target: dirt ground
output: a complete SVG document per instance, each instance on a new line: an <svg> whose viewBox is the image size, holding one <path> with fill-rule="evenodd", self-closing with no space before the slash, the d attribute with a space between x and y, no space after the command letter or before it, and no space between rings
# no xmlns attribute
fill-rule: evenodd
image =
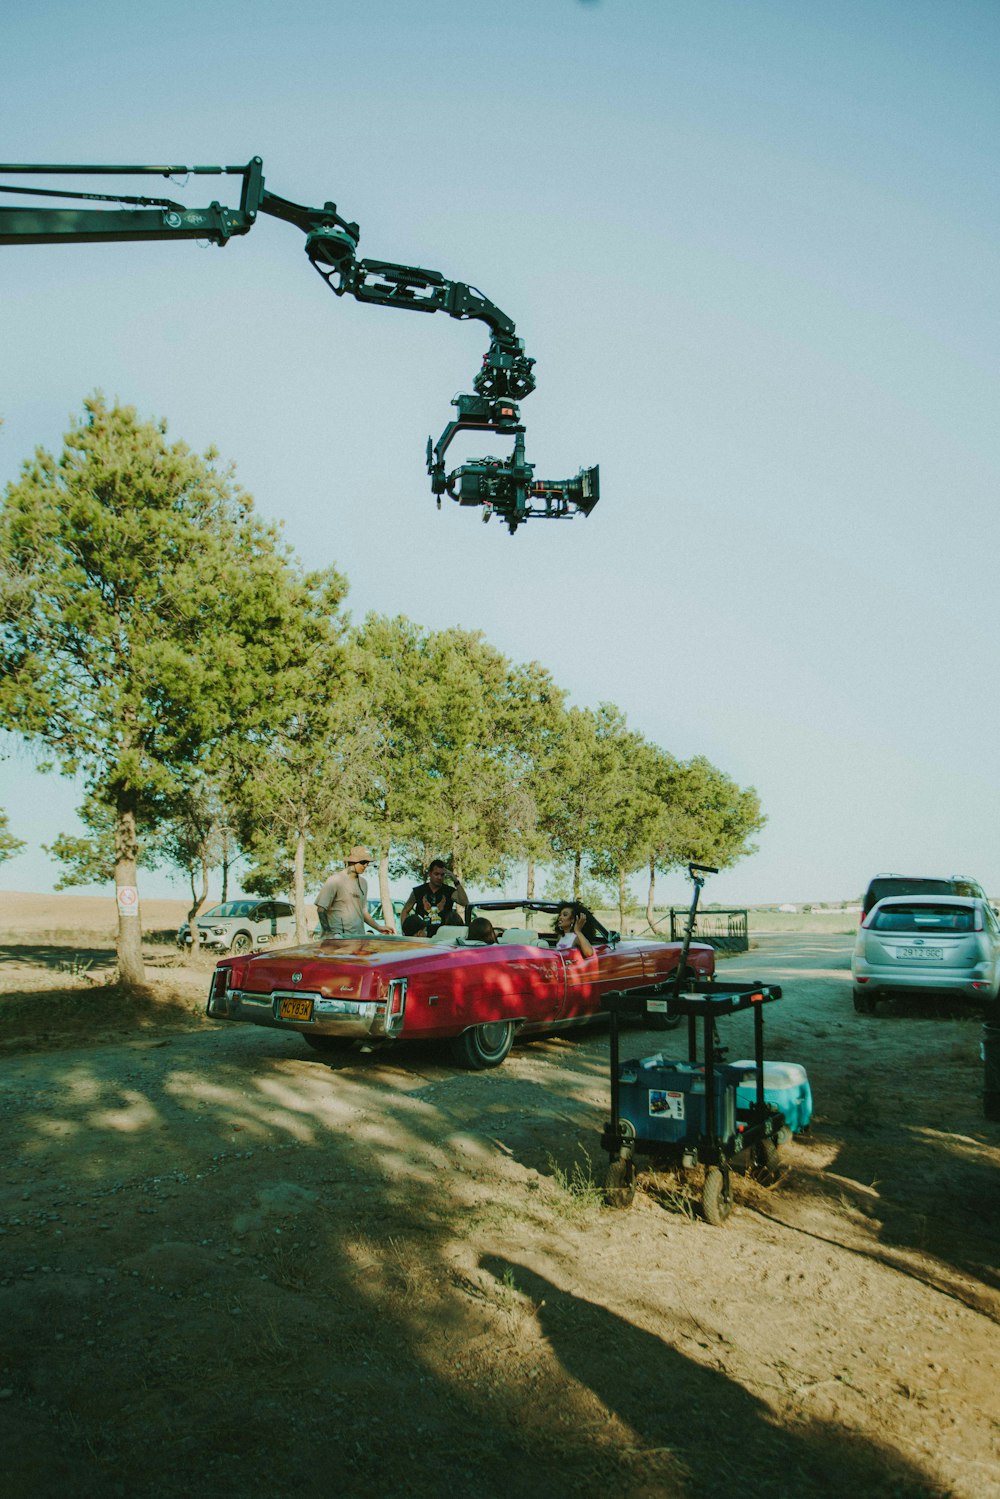
<svg viewBox="0 0 1000 1499"><path fill-rule="evenodd" d="M468 1496L673 1496L999 1496L1000 1126L982 1117L979 1014L960 1005L883 1007L874 1018L853 1014L847 968L851 939L827 934L770 936L723 972L783 983L786 998L766 1011L767 1054L807 1065L818 1109L812 1130L783 1151L789 1171L770 1189L737 1177L735 1211L722 1229L696 1215L698 1181L648 1173L630 1211L602 1207L600 1131L607 1108L607 1033L600 1030L518 1046L501 1069L479 1074L456 1072L445 1049L411 1047L321 1060L293 1036L205 1021L200 1012L211 961L183 959L164 941L149 943L151 993L135 1002L94 982L109 970L105 914L50 902L30 915L4 897L0 993L0 1448L10 1499L50 1496ZM624 1056L679 1049L675 1036L627 1031ZM748 1019L734 1016L722 1037L734 1058L752 1051ZM173 912L145 912L147 926L175 924Z"/></svg>

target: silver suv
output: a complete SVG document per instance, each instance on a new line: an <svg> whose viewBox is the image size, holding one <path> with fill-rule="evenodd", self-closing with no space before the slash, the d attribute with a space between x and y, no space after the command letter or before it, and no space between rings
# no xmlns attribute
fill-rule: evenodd
<svg viewBox="0 0 1000 1499"><path fill-rule="evenodd" d="M295 924L293 907L288 902L247 898L228 901L200 915L197 922L200 943L209 948L241 954L258 947L275 946L288 942L294 936ZM179 929L176 940L179 948L191 947L190 926L186 921Z"/></svg>

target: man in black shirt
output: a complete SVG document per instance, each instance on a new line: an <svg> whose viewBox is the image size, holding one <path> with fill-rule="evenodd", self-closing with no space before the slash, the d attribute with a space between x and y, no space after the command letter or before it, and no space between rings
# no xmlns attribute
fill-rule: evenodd
<svg viewBox="0 0 1000 1499"><path fill-rule="evenodd" d="M426 881L413 889L400 915L400 926L412 912L420 917L428 931L433 930L445 922L450 922L463 917L456 910L456 903L464 908L468 906L468 897L461 882L449 872L443 860L437 859L429 865ZM446 876L450 877L453 883L446 883Z"/></svg>

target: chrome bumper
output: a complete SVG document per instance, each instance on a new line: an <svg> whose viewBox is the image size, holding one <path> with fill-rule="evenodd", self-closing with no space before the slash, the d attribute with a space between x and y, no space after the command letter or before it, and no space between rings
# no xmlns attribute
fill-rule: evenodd
<svg viewBox="0 0 1000 1499"><path fill-rule="evenodd" d="M405 1013L406 979L396 979L389 983L386 999L377 1001L338 999L307 991L272 991L269 995L228 988L217 993L216 975L212 977L206 1010L210 1017L245 1022L312 1035L325 1035L347 1038L395 1038L402 1031ZM281 1002L289 1000L311 1002L311 1019L281 1018Z"/></svg>

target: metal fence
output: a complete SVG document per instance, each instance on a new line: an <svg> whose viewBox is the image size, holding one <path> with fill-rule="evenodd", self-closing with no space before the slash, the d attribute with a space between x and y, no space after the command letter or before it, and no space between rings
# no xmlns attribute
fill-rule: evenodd
<svg viewBox="0 0 1000 1499"><path fill-rule="evenodd" d="M692 939L706 943L720 951L740 952L749 950L748 909L730 909L726 910L701 910L697 912ZM682 940L689 914L689 909L670 907L670 928L671 940L677 941Z"/></svg>

